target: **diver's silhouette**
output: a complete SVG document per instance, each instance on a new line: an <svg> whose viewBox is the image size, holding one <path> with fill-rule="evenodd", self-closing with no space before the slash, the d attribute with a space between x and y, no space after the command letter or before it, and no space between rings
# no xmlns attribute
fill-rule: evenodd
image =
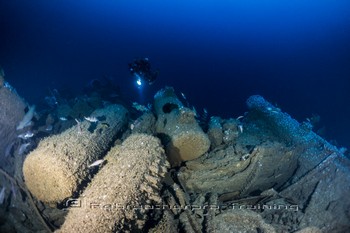
<svg viewBox="0 0 350 233"><path fill-rule="evenodd" d="M129 63L129 70L132 75L141 83L143 81L149 83L147 84L152 84L156 79L158 75L158 71L152 71L150 63L148 58L143 58L141 59L136 59L131 63Z"/></svg>

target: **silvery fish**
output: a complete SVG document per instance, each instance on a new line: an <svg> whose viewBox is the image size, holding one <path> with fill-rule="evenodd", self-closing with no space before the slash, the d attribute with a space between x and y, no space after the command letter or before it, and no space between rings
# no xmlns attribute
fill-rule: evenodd
<svg viewBox="0 0 350 233"><path fill-rule="evenodd" d="M27 149L27 147L31 144L29 143L24 143L26 144L22 144L19 149L18 151L18 155L20 156L24 154L24 153Z"/></svg>
<svg viewBox="0 0 350 233"><path fill-rule="evenodd" d="M98 119L95 117L84 117L84 119L92 123L94 123L98 122Z"/></svg>
<svg viewBox="0 0 350 233"><path fill-rule="evenodd" d="M5 192L6 188L4 187L2 187L0 194L0 204L4 204L3 203L5 199Z"/></svg>
<svg viewBox="0 0 350 233"><path fill-rule="evenodd" d="M62 121L67 121L67 118L65 117L60 117L58 118Z"/></svg>
<svg viewBox="0 0 350 233"><path fill-rule="evenodd" d="M11 142L13 143L8 144L5 150L5 157L8 157L11 153L13 147L15 143L16 142Z"/></svg>
<svg viewBox="0 0 350 233"><path fill-rule="evenodd" d="M143 105L136 103L138 102L133 102L132 105L132 107L139 111L144 112L146 112L150 110L149 108Z"/></svg>
<svg viewBox="0 0 350 233"><path fill-rule="evenodd" d="M26 139L30 138L34 136L34 133L30 131L27 132L19 135L18 134L18 138L25 139Z"/></svg>
<svg viewBox="0 0 350 233"><path fill-rule="evenodd" d="M101 160L97 160L88 166L90 169L90 167L94 167L99 165L103 163L104 161L104 159L99 159Z"/></svg>
<svg viewBox="0 0 350 233"><path fill-rule="evenodd" d="M52 131L53 127L52 125L48 125L45 129L47 131Z"/></svg>
<svg viewBox="0 0 350 233"><path fill-rule="evenodd" d="M15 129L20 130L30 125L31 125L32 122L31 121L33 117L35 112L35 108L36 108L34 104L33 106L29 107L29 110L28 111L24 116L22 120Z"/></svg>

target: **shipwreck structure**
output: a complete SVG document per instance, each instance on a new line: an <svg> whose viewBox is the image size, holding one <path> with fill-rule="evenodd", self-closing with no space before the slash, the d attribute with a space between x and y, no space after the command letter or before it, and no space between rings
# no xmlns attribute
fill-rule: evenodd
<svg viewBox="0 0 350 233"><path fill-rule="evenodd" d="M3 78L0 87L0 138L1 155L7 166L0 169L1 192L3 197L0 212L0 231L13 232L204 232L350 232L350 200L348 196L350 189L350 162L343 152L312 131L309 122L299 122L260 96L250 96L247 101L248 113L238 118L223 119L219 116L212 116L205 128L191 107L181 102L173 88L165 87L156 93L152 109L136 114L127 107L120 104L105 103L94 110L90 103L84 102L89 108L75 108L73 118L63 121L57 119L65 108L71 108L68 101L62 106L36 120L35 124L23 129L39 135L29 139L18 139L16 128L28 110L28 105L14 92L4 85ZM22 144L31 144L29 154L21 157L17 153ZM74 118L81 116L89 116L90 121ZM104 102L94 95L94 103ZM49 123L54 133L46 130Z"/></svg>

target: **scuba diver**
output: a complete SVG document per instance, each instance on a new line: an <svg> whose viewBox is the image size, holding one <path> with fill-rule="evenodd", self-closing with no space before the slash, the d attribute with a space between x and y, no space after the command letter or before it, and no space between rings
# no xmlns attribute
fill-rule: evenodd
<svg viewBox="0 0 350 233"><path fill-rule="evenodd" d="M153 71L151 70L151 66L148 58L144 58L142 59L136 59L131 63L129 63L129 70L130 72L136 79L137 84L140 86L142 85L142 82L146 82L150 85L155 81L157 77L159 72L158 71Z"/></svg>

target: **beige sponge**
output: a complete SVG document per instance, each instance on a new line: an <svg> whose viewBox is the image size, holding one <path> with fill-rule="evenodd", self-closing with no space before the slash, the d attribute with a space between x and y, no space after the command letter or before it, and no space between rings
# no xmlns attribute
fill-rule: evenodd
<svg viewBox="0 0 350 233"><path fill-rule="evenodd" d="M142 232L149 212L153 214L157 211L161 211L161 198L159 194L161 187L161 180L165 175L169 166L159 139L149 135L143 134L133 134L124 141L122 145L113 147L106 157L107 163L96 175L78 200L74 200L74 206L71 207L64 223L58 232L65 233L90 233L129 232ZM75 206L79 202L79 207Z"/></svg>
<svg viewBox="0 0 350 233"><path fill-rule="evenodd" d="M181 162L195 159L207 152L210 146L210 142L207 135L203 131L196 121L194 112L188 108L184 107L175 94L174 89L170 87L167 87L157 92L155 96L154 105L157 116L156 130L162 139L166 147L168 158L172 166L178 166Z"/></svg>
<svg viewBox="0 0 350 233"><path fill-rule="evenodd" d="M91 116L96 118L100 121L93 123L86 121L80 122L76 125L58 135L51 136L41 141L36 149L29 154L24 162L23 171L25 182L28 188L35 197L44 202L51 203L60 202L69 197L78 189L78 185L82 183L87 177L89 173L89 165L102 157L109 148L116 136L123 128L127 124L128 113L126 109L120 105L111 105L105 108L96 110Z"/></svg>

